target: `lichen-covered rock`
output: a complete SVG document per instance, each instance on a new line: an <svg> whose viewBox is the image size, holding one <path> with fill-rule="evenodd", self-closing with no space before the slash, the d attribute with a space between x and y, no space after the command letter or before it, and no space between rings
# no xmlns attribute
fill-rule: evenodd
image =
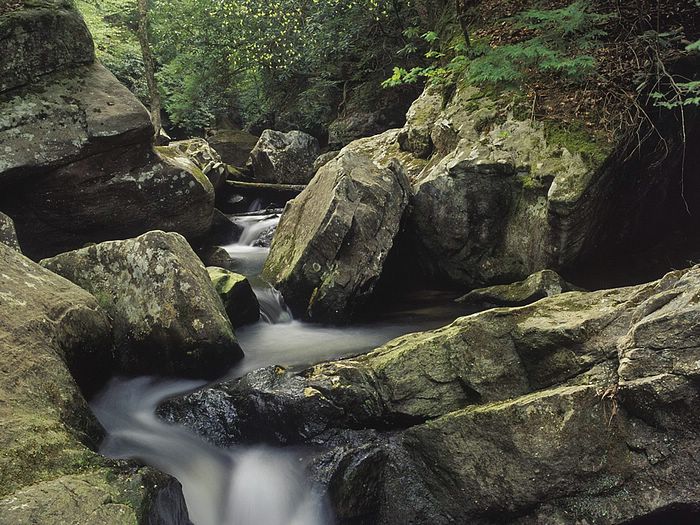
<svg viewBox="0 0 700 525"><path fill-rule="evenodd" d="M339 155L340 151L330 151L320 155L314 162L314 173L318 171L322 167L329 162L334 159Z"/></svg>
<svg viewBox="0 0 700 525"><path fill-rule="evenodd" d="M172 142L166 146L161 146L154 148L160 158L167 162L180 164L183 171L193 173L198 170L207 177L216 191L220 190L226 179L227 175L227 171L226 167L222 162L221 158L205 139L198 138L190 139Z"/></svg>
<svg viewBox="0 0 700 525"><path fill-rule="evenodd" d="M191 525L179 483L173 479L148 469L117 469L105 468L101 470L64 476L24 488L0 500L0 525L64 523L74 525L150 525L154 524ZM164 505L160 504L162 498L172 498Z"/></svg>
<svg viewBox="0 0 700 525"><path fill-rule="evenodd" d="M12 219L6 215L0 212L0 242L5 244L19 251L21 251Z"/></svg>
<svg viewBox="0 0 700 525"><path fill-rule="evenodd" d="M61 277L39 266L4 244L0 244L0 371L0 523L10 525L22 523L149 523L149 504L172 479L132 468L116 465L93 452L103 433L80 391L92 392L111 374L112 344L110 320L93 296ZM171 522L180 525L187 524L186 518Z"/></svg>
<svg viewBox="0 0 700 525"><path fill-rule="evenodd" d="M228 316L234 328L248 324L254 323L258 321L260 317L260 306L256 296L248 280L245 276L235 273L220 267L208 267L207 270L214 286L224 305Z"/></svg>
<svg viewBox="0 0 700 525"><path fill-rule="evenodd" d="M456 300L460 303L487 307L498 306L523 306L529 304L545 297L549 297L570 291L581 290L565 280L555 272L551 270L542 270L531 275L523 281L505 285L499 285L473 290Z"/></svg>
<svg viewBox="0 0 700 525"><path fill-rule="evenodd" d="M478 90L459 91L449 106L440 114L431 130L431 141L439 145L437 156L415 180L413 187L415 198L409 228L418 247L418 260L424 272L436 278L468 286L484 286L495 282L516 281L546 267L560 268L563 260L574 258L577 248L568 232L559 231L560 219L570 220L569 215L558 215L563 200L572 205L581 201L593 171L582 158L546 141L542 127L530 122L510 119L498 124L494 103L487 98L468 104L469 97L479 97ZM427 132L423 125L412 128L410 120L401 136L425 136ZM425 105L435 96L428 90ZM446 148L450 153L439 153ZM566 186L567 191L556 191Z"/></svg>
<svg viewBox="0 0 700 525"><path fill-rule="evenodd" d="M0 141L4 148L0 161L0 184L4 187L12 183L24 182L49 169L105 151L123 146L150 146L153 130L148 113L141 103L104 67L96 63L91 65L59 72L37 80L31 86L0 94Z"/></svg>
<svg viewBox="0 0 700 525"><path fill-rule="evenodd" d="M404 336L365 356L316 366L298 375L273 368L188 396L163 408L165 414L226 445L252 438L326 447L313 467L332 495L339 488L329 480L345 479L359 490L363 479L375 489L360 503L337 495L331 499L345 517L359 517L376 524L467 523L486 525L506 521L519 524L586 522L611 524L644 523L694 517L700 498L700 475L697 404L700 399L700 265L645 285L592 292L568 292L523 307L494 309L462 318L441 330ZM361 459L369 453L375 459L374 468L368 470ZM280 430L285 414L293 419Z"/></svg>
<svg viewBox="0 0 700 525"><path fill-rule="evenodd" d="M404 172L394 164L388 167L374 161L369 154L349 146L335 159L322 167L306 189L286 207L277 229L263 273L264 277L280 290L289 306L295 314L317 321L347 321L354 311L367 300L382 272L383 265L397 235L404 210L408 203L410 190Z"/></svg>
<svg viewBox="0 0 700 525"><path fill-rule="evenodd" d="M17 90L0 97L0 140L8 152L0 157L0 200L4 209L13 216L18 236L26 254L36 259L79 247L86 243L134 236L153 229L174 230L192 239L203 234L210 228L214 206L214 191L208 179L194 166L183 164L185 157L173 155L162 161L151 152L152 127L146 109L102 66L95 64L48 77L24 90Z"/></svg>
<svg viewBox="0 0 700 525"><path fill-rule="evenodd" d="M435 280L471 288L521 280L544 268L585 276L584 267L604 266L613 253L621 255L667 238L668 228L693 229L688 218L679 218L676 185L680 184L673 154L667 156L662 170L656 157L625 138L616 142L604 136L576 129L576 122L569 127L539 122L509 95L496 94L463 84L449 97L437 86L429 86L408 112L407 122L397 138L404 152L415 159L428 157L421 171L411 179L415 199L406 229L419 273ZM691 209L699 203L700 193L689 188L684 197ZM659 121L658 126L675 133L672 124ZM691 134L699 132L694 125Z"/></svg>
<svg viewBox="0 0 700 525"><path fill-rule="evenodd" d="M258 141L258 137L242 130L225 130L213 130L207 137L210 146L218 153L225 164L237 167L244 167L251 153Z"/></svg>
<svg viewBox="0 0 700 525"><path fill-rule="evenodd" d="M43 265L92 293L113 319L119 370L128 373L178 375L213 377L220 375L242 357L242 352L236 340L222 303L213 287L205 268L182 236L178 234L153 231L131 240L107 242L63 254L42 261Z"/></svg>
<svg viewBox="0 0 700 525"><path fill-rule="evenodd" d="M22 86L41 76L66 67L91 63L94 59L94 49L91 36L82 18L69 0L46 0L39 2L35 1L23 2L21 7L0 15L0 47L3 51L0 57L0 92Z"/></svg>
<svg viewBox="0 0 700 525"><path fill-rule="evenodd" d="M314 162L320 153L318 141L313 137L300 131L292 131L285 133L266 129L262 134L258 142L250 155L249 166L256 182L262 182L286 184L307 184L314 175Z"/></svg>

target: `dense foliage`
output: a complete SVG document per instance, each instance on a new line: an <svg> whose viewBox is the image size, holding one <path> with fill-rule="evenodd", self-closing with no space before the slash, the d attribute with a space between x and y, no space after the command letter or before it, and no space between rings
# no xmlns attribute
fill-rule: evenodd
<svg viewBox="0 0 700 525"><path fill-rule="evenodd" d="M396 0L249 0L245 2L200 0L154 0L152 10L152 37L156 54L162 66L159 77L164 96L164 106L173 122L190 129L211 125L215 119L223 116L253 122L271 114L278 118L288 119L306 129L330 121L347 95L348 84L361 83L378 74L382 77L395 60L395 51L405 44L401 28L416 23L418 15L411 2Z"/></svg>
<svg viewBox="0 0 700 525"><path fill-rule="evenodd" d="M483 42L468 43L464 39L451 43L446 50L436 32L428 32L421 36L434 47L425 56L435 62L427 67L415 67L409 71L395 66L392 77L383 83L388 87L398 85L405 82L412 83L423 77L439 80L453 80L457 77L466 76L470 81L480 84L514 83L522 81L526 76L536 74L555 74L574 80L584 79L595 70L596 59L586 52L595 46L598 38L606 34L601 27L612 16L595 12L586 0L578 0L567 6L555 9L529 9L509 18L506 22L511 28L520 30L525 37L516 42L494 46Z"/></svg>

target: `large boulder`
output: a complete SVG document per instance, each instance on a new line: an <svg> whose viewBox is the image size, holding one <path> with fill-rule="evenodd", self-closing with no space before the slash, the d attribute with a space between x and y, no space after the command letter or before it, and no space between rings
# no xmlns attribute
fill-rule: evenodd
<svg viewBox="0 0 700 525"><path fill-rule="evenodd" d="M376 163L370 154L360 148L348 147L337 157L321 168L306 189L286 207L277 229L263 273L264 277L280 291L294 314L316 321L346 321L368 299L381 275L384 263L398 233L404 210L408 203L410 191L406 177L396 163Z"/></svg>
<svg viewBox="0 0 700 525"><path fill-rule="evenodd" d="M161 161L152 151L153 128L147 110L112 74L94 61L92 41L79 14L69 1L50 0L45 2L20 2L0 19L0 40L9 51L0 57L0 143L3 149L0 159L0 208L13 217L19 238L26 254L35 259L80 247L89 242L131 237L153 229L173 230L193 239L205 233L211 224L214 202L213 188L201 172L179 162Z"/></svg>
<svg viewBox="0 0 700 525"><path fill-rule="evenodd" d="M258 141L258 137L242 130L233 130L223 129L221 130L213 130L208 134L207 139L212 148L218 153L225 164L237 167L244 167L250 155Z"/></svg>
<svg viewBox="0 0 700 525"><path fill-rule="evenodd" d="M94 59L94 48L91 36L81 16L74 8L71 0L48 0L41 2L9 2L9 9L4 6L0 7L0 47L3 51L0 61L0 93L26 84L41 76L66 67L91 63Z"/></svg>
<svg viewBox="0 0 700 525"><path fill-rule="evenodd" d="M681 199L676 187L685 185L678 174L684 172L675 153L664 157L663 165L654 155L653 139L645 148L637 148L636 140L617 140L572 126L538 122L520 107L515 112L510 98L463 84L450 97L438 86L429 86L408 111L406 124L398 136L399 146L408 154L429 160L412 182L414 205L406 227L422 274L437 280L470 288L520 280L547 267L570 277L586 277L591 267L614 266L611 255L643 249L668 238L670 228L684 228L692 236L697 229L687 214L683 217L680 211L700 206L700 194L694 186L687 186ZM655 113L656 124L667 133L667 148L682 148L669 123L674 117ZM686 132L695 137L700 129L692 124Z"/></svg>
<svg viewBox="0 0 700 525"><path fill-rule="evenodd" d="M316 366L298 375L277 368L252 373L242 379L193 394L162 407L170 420L182 421L215 442L229 444L250 439L312 444L322 451L311 467L325 484L341 519L387 524L412 523L521 523L653 523L696 518L700 497L700 449L697 440L700 422L695 409L700 398L700 265L649 284L594 292L571 292L548 297L525 307L495 309L459 319L441 330L404 336L365 356ZM370 485L374 490L361 502L348 495Z"/></svg>
<svg viewBox="0 0 700 525"><path fill-rule="evenodd" d="M3 243L21 252L18 241L13 220L6 215L0 212L0 243Z"/></svg>
<svg viewBox="0 0 700 525"><path fill-rule="evenodd" d="M147 374L186 375L200 377L214 377L224 372L243 356L225 311L204 267L183 237L178 234L153 231L131 240L107 242L59 255L42 261L42 265L63 276L94 295L113 319L119 371L135 374Z"/></svg>
<svg viewBox="0 0 700 525"><path fill-rule="evenodd" d="M226 310L229 319L234 327L237 327L257 322L260 318L260 305L248 279L244 276L220 267L206 267L215 289L221 298Z"/></svg>
<svg viewBox="0 0 700 525"><path fill-rule="evenodd" d="M314 162L321 152L318 142L314 137L300 131L292 131L285 133L266 129L262 134L254 149L252 150L248 164L256 182L261 182L287 184L307 184L314 175Z"/></svg>
<svg viewBox="0 0 700 525"><path fill-rule="evenodd" d="M22 523L146 523L158 517L149 510L153 501L172 481L129 465L118 465L93 452L102 435L102 430L92 415L81 391L92 392L108 375L112 358L110 320L93 296L66 280L41 267L0 242L0 370L0 523L8 525ZM185 519L171 522L184 525Z"/></svg>

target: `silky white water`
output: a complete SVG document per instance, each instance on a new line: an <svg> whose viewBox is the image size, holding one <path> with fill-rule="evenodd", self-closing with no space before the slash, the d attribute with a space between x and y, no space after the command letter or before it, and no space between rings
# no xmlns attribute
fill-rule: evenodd
<svg viewBox="0 0 700 525"><path fill-rule="evenodd" d="M101 449L102 454L117 458L134 458L174 476L181 482L191 519L195 525L326 525L334 522L321 491L306 479L304 471L305 452L301 450L290 451L265 447L237 447L227 450L216 448L185 428L162 421L155 414L158 405L165 399L203 386L203 382L158 380L143 377L134 379L113 379L91 404L96 415L107 431L108 436ZM261 322L237 329L238 339L246 357L226 375L232 379L261 367L279 365L292 369L299 369L322 361L356 355L377 347L395 337L409 332L435 328L456 317L455 310L428 308L396 312L381 323L340 328L323 327L293 320L280 294L258 277L269 249L253 246L259 236L276 225L279 215L262 214L258 216L248 215L234 219L243 229L240 242L226 247L239 266L236 270L248 276L261 305Z"/></svg>

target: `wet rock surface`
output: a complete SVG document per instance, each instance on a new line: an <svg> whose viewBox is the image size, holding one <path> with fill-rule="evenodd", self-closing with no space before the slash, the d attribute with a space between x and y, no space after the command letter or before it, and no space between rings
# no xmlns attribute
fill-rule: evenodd
<svg viewBox="0 0 700 525"><path fill-rule="evenodd" d="M231 366L243 356L226 313L206 270L184 238L178 234L155 231L131 240L106 242L41 261L43 265L92 293L113 319L117 352L118 370L129 373L176 375L214 378Z"/></svg>
<svg viewBox="0 0 700 525"><path fill-rule="evenodd" d="M595 292L566 292L521 308L500 308L464 317L444 329L402 337L363 357L318 365L298 375L276 368L260 370L239 379L165 404L162 413L223 446L255 438L281 443L306 443L322 447L312 472L326 484L342 523L361 517L371 523L531 523L554 522L625 523L679 506L691 508L700 496L697 433L700 422L691 408L697 403L700 348L700 266L643 285ZM359 494L371 486L372 497L354 499L351 487Z"/></svg>

